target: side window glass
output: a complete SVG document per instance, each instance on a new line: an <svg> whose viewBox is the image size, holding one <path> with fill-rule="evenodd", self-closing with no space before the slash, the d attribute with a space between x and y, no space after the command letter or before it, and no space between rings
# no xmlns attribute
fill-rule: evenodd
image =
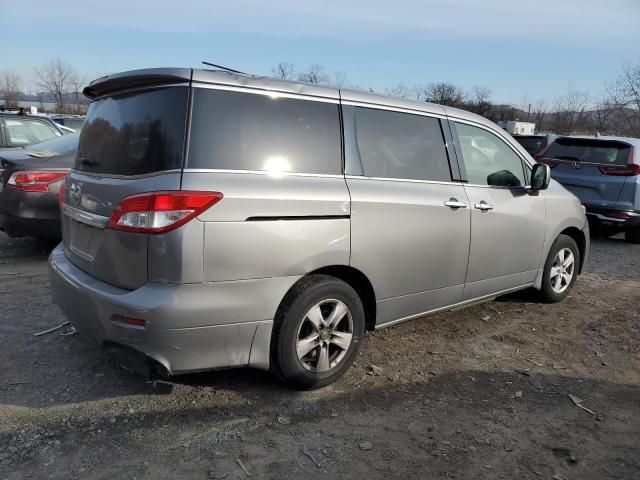
<svg viewBox="0 0 640 480"><path fill-rule="evenodd" d="M318 174L342 174L342 164L339 108L337 104L299 99L282 98L256 94L221 91L196 88L194 92L188 164L189 168L235 169L276 172L292 172Z"/></svg>
<svg viewBox="0 0 640 480"><path fill-rule="evenodd" d="M56 133L54 129L42 122L36 120L12 118L13 119L7 119L5 124L9 142L13 146L23 146L37 143L55 137Z"/></svg>
<svg viewBox="0 0 640 480"><path fill-rule="evenodd" d="M451 172L440 122L437 118L369 108L351 107L353 128L349 130L355 133L355 149L346 144L348 155L359 155L363 175L371 177L440 181L451 181Z"/></svg>
<svg viewBox="0 0 640 480"><path fill-rule="evenodd" d="M461 123L456 123L456 129L461 150L468 181L471 184L507 187L518 187L526 185L522 162L519 156L500 138L487 130Z"/></svg>

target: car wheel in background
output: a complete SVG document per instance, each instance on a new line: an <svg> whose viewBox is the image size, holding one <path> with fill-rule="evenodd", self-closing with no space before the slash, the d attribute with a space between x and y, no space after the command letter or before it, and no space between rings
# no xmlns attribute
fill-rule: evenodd
<svg viewBox="0 0 640 480"><path fill-rule="evenodd" d="M625 241L629 243L640 244L640 227L636 227L631 229L626 230L625 235Z"/></svg>
<svg viewBox="0 0 640 480"><path fill-rule="evenodd" d="M576 243L571 237L564 235L560 235L553 244L549 252L544 268L541 293L545 301L552 303L562 301L569 293L573 287L577 277L580 263L580 254Z"/></svg>
<svg viewBox="0 0 640 480"><path fill-rule="evenodd" d="M308 389L318 388L330 384L342 376L352 364L359 350L365 331L365 315L361 300L355 290L344 282L334 277L323 275L311 275L299 281L287 295L278 310L275 321L271 345L272 369L277 376L287 383L297 388Z"/></svg>

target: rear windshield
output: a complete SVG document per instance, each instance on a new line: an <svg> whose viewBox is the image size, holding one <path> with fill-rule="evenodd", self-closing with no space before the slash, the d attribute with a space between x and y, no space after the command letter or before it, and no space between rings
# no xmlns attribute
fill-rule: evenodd
<svg viewBox="0 0 640 480"><path fill-rule="evenodd" d="M629 145L615 141L584 139L562 138L555 141L546 152L545 157L592 163L614 165L627 165L631 148Z"/></svg>
<svg viewBox="0 0 640 480"><path fill-rule="evenodd" d="M111 96L91 102L81 133L76 160L76 169L87 172L123 175L136 175L181 168L184 144L188 99L188 87L167 87Z"/></svg>
<svg viewBox="0 0 640 480"><path fill-rule="evenodd" d="M530 154L536 153L546 146L546 137L536 136L515 136L514 139Z"/></svg>

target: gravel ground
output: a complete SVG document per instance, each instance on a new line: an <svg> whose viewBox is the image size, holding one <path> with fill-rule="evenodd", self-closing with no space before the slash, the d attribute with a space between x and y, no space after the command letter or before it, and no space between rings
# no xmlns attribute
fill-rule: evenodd
<svg viewBox="0 0 640 480"><path fill-rule="evenodd" d="M483 305L410 322L368 335L356 365L336 384L316 392L294 392L281 385L267 373L245 369L185 376L168 381L148 382L117 367L79 335L62 336L63 330L36 338L31 334L58 325L66 319L50 300L45 261L52 246L28 239L0 239L0 478L90 478L221 478L234 479L255 478L442 478L569 479L640 478L640 245L628 245L620 239L594 240L589 272L580 277L572 294L560 305L541 304L531 292L514 294ZM584 409L573 403L569 395L580 398Z"/></svg>

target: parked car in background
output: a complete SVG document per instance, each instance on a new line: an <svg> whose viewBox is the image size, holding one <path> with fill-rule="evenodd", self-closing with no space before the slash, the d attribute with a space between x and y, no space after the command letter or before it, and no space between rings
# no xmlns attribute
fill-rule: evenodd
<svg viewBox="0 0 640 480"><path fill-rule="evenodd" d="M535 135L513 135L514 139L523 146L523 147L530 155L535 157L535 155L539 153L558 137L557 135L551 134L539 134Z"/></svg>
<svg viewBox="0 0 640 480"><path fill-rule="evenodd" d="M81 134L75 165L61 194L63 241L49 256L53 297L79 331L120 355L123 362L146 373L152 367L169 375L225 367L249 366L271 370L291 385L311 389L329 384L346 372L356 357L366 329L377 329L444 310L486 301L508 292L535 286L549 303L563 300L571 290L589 251L588 223L578 199L550 179L549 166L536 164L511 136L483 117L445 106L319 86L208 70L152 69L110 75L94 81L83 91L92 101Z"/></svg>
<svg viewBox="0 0 640 480"><path fill-rule="evenodd" d="M546 150L539 154L540 160L551 167L553 178L579 197L585 207L594 232L608 236L624 231L627 242L640 243L640 139L619 137L572 137L558 137Z"/></svg>
<svg viewBox="0 0 640 480"><path fill-rule="evenodd" d="M79 131L84 123L86 117L78 115L58 115L50 117L58 124L71 129L75 131Z"/></svg>
<svg viewBox="0 0 640 480"><path fill-rule="evenodd" d="M0 148L7 148L24 147L50 139L70 132L46 116L33 115L15 112L0 111Z"/></svg>
<svg viewBox="0 0 640 480"><path fill-rule="evenodd" d="M72 133L23 148L0 151L0 230L5 232L10 236L31 236L40 238L61 239L59 196L59 190L69 170L73 166L79 137L79 133Z"/></svg>

